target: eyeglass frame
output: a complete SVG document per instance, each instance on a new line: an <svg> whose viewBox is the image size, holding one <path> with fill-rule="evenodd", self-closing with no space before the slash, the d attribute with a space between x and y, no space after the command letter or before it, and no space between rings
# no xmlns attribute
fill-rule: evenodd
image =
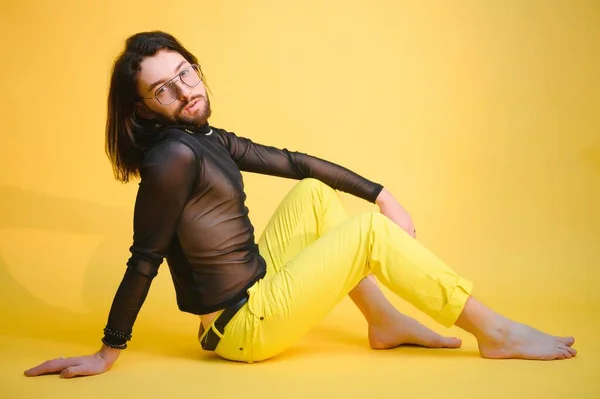
<svg viewBox="0 0 600 399"><path fill-rule="evenodd" d="M154 97L139 97L139 99L143 99L156 100L159 104L163 106L167 106L173 103L177 100L177 96L170 102L164 105L158 98L156 94L160 89L166 86L172 84L173 80L180 79L181 83L188 87L196 87L199 83L204 81L204 76L202 72L200 64L190 64L190 66L181 71L176 75L172 78L167 81L154 90ZM199 78L198 84L191 86L184 82L181 78L181 74L186 71L191 68L195 71Z"/></svg>

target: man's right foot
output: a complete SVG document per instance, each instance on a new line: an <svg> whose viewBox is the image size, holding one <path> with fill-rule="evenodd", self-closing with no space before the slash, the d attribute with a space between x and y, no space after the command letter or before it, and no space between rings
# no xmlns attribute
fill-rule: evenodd
<svg viewBox="0 0 600 399"><path fill-rule="evenodd" d="M508 359L512 358L538 360L550 360L570 358L576 355L577 351L571 347L574 342L574 337L558 337L547 334L528 326L499 317L499 322L497 326L489 330L487 334L477 337L481 356L485 358L498 359Z"/></svg>
<svg viewBox="0 0 600 399"><path fill-rule="evenodd" d="M370 345L372 349L388 349L395 348L402 345L415 345L430 348L458 348L463 344L461 340L455 337L446 337L436 333L420 323L416 320L398 312L393 312L383 319L384 321L378 325L370 324L368 335Z"/></svg>

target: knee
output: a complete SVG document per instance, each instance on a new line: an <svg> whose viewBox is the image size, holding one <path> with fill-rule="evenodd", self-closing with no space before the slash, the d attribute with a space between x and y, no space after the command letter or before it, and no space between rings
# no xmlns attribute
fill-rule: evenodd
<svg viewBox="0 0 600 399"><path fill-rule="evenodd" d="M304 178L296 185L296 189L302 192L312 195L318 195L319 198L324 198L330 195L337 195L336 191L332 188L326 184L315 178Z"/></svg>
<svg viewBox="0 0 600 399"><path fill-rule="evenodd" d="M362 225L367 227L369 231L373 230L377 230L382 228L386 228L389 223L393 223L388 217L376 211L370 211L372 212L367 212L360 215L361 223Z"/></svg>
<svg viewBox="0 0 600 399"><path fill-rule="evenodd" d="M387 223L389 220L389 218L381 213L377 211L372 211L364 214L364 216L370 223L375 224Z"/></svg>
<svg viewBox="0 0 600 399"><path fill-rule="evenodd" d="M311 190L315 190L313 189L319 190L329 188L326 184L315 178L304 178L298 182L297 186L304 189Z"/></svg>

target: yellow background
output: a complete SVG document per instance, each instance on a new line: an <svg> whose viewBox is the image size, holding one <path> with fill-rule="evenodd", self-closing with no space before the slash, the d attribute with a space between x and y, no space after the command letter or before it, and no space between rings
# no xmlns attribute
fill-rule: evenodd
<svg viewBox="0 0 600 399"><path fill-rule="evenodd" d="M600 250L600 2L592 0L418 1L155 1L53 2L4 0L0 6L2 130L0 137L0 354L0 387L4 397L182 397L197 396L358 397L481 397L485 394L512 397L599 397L597 376ZM392 302L438 331L464 337L465 347L457 351L431 351L409 348L377 353L367 349L365 322L347 300L304 340L279 359L248 367L221 362L200 351L195 339L197 318L177 311L168 270L163 267L135 326L133 343L111 372L98 377L63 382L54 376L26 380L21 371L51 357L87 354L97 349L110 304L130 253L132 208L137 184L122 185L114 180L103 148L108 84L112 63L130 34L155 28L172 33L198 57L212 89L213 124L259 142L306 152L341 164L387 186L413 216L420 240L475 284L478 297L503 313L556 334L576 334L579 357L565 362L492 362L477 358L475 340L458 330L445 331L393 297ZM293 181L246 174L248 204L258 234ZM370 204L345 195L344 200L353 213L373 208Z"/></svg>

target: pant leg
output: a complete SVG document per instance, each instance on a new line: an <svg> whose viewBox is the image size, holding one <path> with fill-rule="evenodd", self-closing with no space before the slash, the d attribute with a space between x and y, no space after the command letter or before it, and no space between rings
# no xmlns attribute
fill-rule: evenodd
<svg viewBox="0 0 600 399"><path fill-rule="evenodd" d="M259 250L267 264L267 274L279 271L280 268L324 234L330 230L348 219L348 214L342 203L338 194L335 190L316 179L308 178L298 182L285 197L276 210L265 228L258 242Z"/></svg>
<svg viewBox="0 0 600 399"><path fill-rule="evenodd" d="M335 190L316 179L309 178L299 181L282 201L267 224L258 242L259 250L267 265L267 276L277 273L283 266L324 234L348 219L348 214ZM227 325L223 336L216 350L218 355L228 360L250 362L254 360L253 350L257 329L260 324L260 318L245 305L238 312ZM206 332L201 328L199 335L200 341Z"/></svg>
<svg viewBox="0 0 600 399"><path fill-rule="evenodd" d="M354 217L332 229L280 267L278 271L268 275L251 288L247 310L254 318L252 344L252 360L259 361L275 356L290 347L319 322L367 275L372 273L390 290L428 315L444 326L451 326L459 316L472 289L472 283L460 277L437 257L386 217L378 213L368 213Z"/></svg>

